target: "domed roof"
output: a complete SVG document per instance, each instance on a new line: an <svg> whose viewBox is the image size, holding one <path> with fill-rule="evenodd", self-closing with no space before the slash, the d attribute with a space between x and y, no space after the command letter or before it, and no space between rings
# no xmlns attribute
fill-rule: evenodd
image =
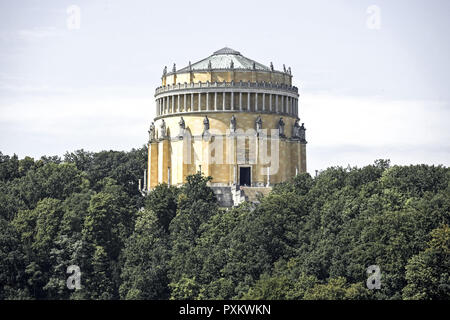
<svg viewBox="0 0 450 320"><path fill-rule="evenodd" d="M177 71L177 73L188 72L192 70L200 70L205 71L215 69L246 69L264 71L274 71L268 67L251 59L245 57L239 52L227 47L221 49L216 51L210 56Z"/></svg>

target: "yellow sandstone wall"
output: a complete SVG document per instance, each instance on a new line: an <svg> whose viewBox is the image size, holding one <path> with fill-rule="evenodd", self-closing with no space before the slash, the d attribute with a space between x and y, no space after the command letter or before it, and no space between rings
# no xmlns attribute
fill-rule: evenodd
<svg viewBox="0 0 450 320"><path fill-rule="evenodd" d="M222 164L212 163L207 155L216 156L221 155L219 150L212 151L214 144L209 141L198 141L194 139L190 142L182 139L178 141L179 127L180 116L168 116L164 118L172 141L167 139L150 144L149 155L149 187L153 188L157 183L167 182L169 165L171 169L171 179L170 184L177 185L184 183L187 175L197 172L201 168L202 172L213 177L212 183L228 185L234 183L234 167L236 163L236 152L239 152L237 142L222 136L214 139L222 139ZM306 150L305 145L295 141L279 139L279 167L277 173L271 173L270 180L271 184L282 182L295 175L297 166L299 172L306 172ZM226 135L233 112L223 113L208 113L211 134ZM201 136L203 132L203 122L205 114L193 115L183 115L186 127L192 136ZM250 128L255 129L255 123L258 113L240 113L235 113L237 121L237 129L246 130ZM267 184L267 164L256 163L252 165L252 183ZM267 129L270 135L270 129L276 129L280 116L275 114L260 114L263 124L263 129ZM285 133L287 137L291 136L295 118L287 116L283 117L285 124ZM257 150L270 156L271 144L270 139L267 144L267 150ZM246 149L251 142L254 147L257 142L256 138L246 142ZM159 131L161 119L155 121L155 126ZM189 152L185 152L186 148L190 149L190 159L183 159ZM258 155L254 155L251 159L258 159ZM229 150L233 154L228 154Z"/></svg>
<svg viewBox="0 0 450 320"><path fill-rule="evenodd" d="M208 154L217 155L219 150L212 151L215 144L211 141L195 140L189 141L178 139L180 115L172 116L167 114L164 118L170 139L161 140L149 143L147 186L149 190L159 183L169 183L173 185L179 185L185 182L186 176L197 172L201 168L202 172L213 177L212 183L229 185L238 180L239 171L236 157L247 149L247 153L257 152L265 152L254 147L250 147L249 143L257 143L257 140L247 141L244 147L236 145L236 141L223 138L222 159L223 164L211 163ZM254 112L255 96L251 95L250 104L252 112L219 112L223 110L231 110L231 95L227 94L224 109L222 92L217 94L217 112L211 112L200 114L183 114L186 128L192 136L201 136L203 132L203 121L206 113L210 123L210 132L215 135L226 135L229 128L232 115L236 117L238 130L256 129L255 122L259 114ZM264 82L268 82L292 85L292 76L278 72L268 72L245 70L226 71L214 70L210 72L191 72L167 75L162 77L162 85L171 85L179 83L218 82ZM286 180L293 176L298 168L298 172L306 172L306 145L296 141L279 139L279 167L276 173L271 172L270 179L270 184L278 183ZM251 176L252 183L267 184L267 169L268 163L241 164L252 167ZM263 129L276 129L281 115L260 113L263 124ZM296 118L283 115L283 119L285 123L285 134L289 139L292 134L292 129ZM193 107L189 96L186 102L188 111L198 110L198 95L194 95ZM239 92L233 95L234 110L239 109ZM247 108L248 100L247 93L243 92L242 97L243 109ZM214 109L214 93L208 95L210 109ZM263 94L258 94L258 108L262 110L263 102ZM162 118L154 122L158 138ZM270 104L270 95L265 95L265 108L268 112ZM206 110L206 95L202 95L201 110ZM266 154L270 155L272 141L268 140ZM275 95L272 99L273 109L275 106ZM168 170L170 166L170 181L168 181ZM183 106L184 102L182 97L179 103ZM253 156L258 160L258 153ZM184 158L190 154L190 159Z"/></svg>

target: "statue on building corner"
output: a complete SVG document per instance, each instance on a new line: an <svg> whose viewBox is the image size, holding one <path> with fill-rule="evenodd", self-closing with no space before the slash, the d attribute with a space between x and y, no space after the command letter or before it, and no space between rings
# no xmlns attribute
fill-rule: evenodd
<svg viewBox="0 0 450 320"><path fill-rule="evenodd" d="M179 132L178 137L182 138L184 136L185 130L185 122L182 116L181 118L178 124L179 124Z"/></svg>
<svg viewBox="0 0 450 320"><path fill-rule="evenodd" d="M164 120L163 118L160 126L160 139L165 139L167 134L167 132L166 125Z"/></svg>
<svg viewBox="0 0 450 320"><path fill-rule="evenodd" d="M274 67L272 62L270 62L270 67L271 71L274 71Z"/></svg>
<svg viewBox="0 0 450 320"><path fill-rule="evenodd" d="M172 72L175 73L176 71L176 63L174 63L173 66Z"/></svg>
<svg viewBox="0 0 450 320"><path fill-rule="evenodd" d="M262 120L260 115L259 114L255 122L256 124L256 135L259 136L262 132Z"/></svg>
<svg viewBox="0 0 450 320"><path fill-rule="evenodd" d="M302 123L301 127L299 129L299 137L301 142L306 144L307 142L305 137L305 133L306 129L304 126L304 123Z"/></svg>
<svg viewBox="0 0 450 320"><path fill-rule="evenodd" d="M231 60L230 65L230 69L234 69L234 64L233 60Z"/></svg>
<svg viewBox="0 0 450 320"><path fill-rule="evenodd" d="M208 117L206 115L203 122L204 126L204 132L207 131L209 131L210 126Z"/></svg>
<svg viewBox="0 0 450 320"><path fill-rule="evenodd" d="M284 132L285 128L285 124L282 117L280 117L280 119L278 123L279 138L280 137L281 137L285 138L285 134Z"/></svg>
<svg viewBox="0 0 450 320"><path fill-rule="evenodd" d="M163 70L163 76L166 76L167 72L167 66L165 66Z"/></svg>
<svg viewBox="0 0 450 320"><path fill-rule="evenodd" d="M230 120L230 129L231 133L234 133L236 130L236 118L234 114L233 114Z"/></svg>
<svg viewBox="0 0 450 320"><path fill-rule="evenodd" d="M208 70L211 70L212 69L212 65L211 60L209 60L208 65Z"/></svg>
<svg viewBox="0 0 450 320"><path fill-rule="evenodd" d="M204 126L202 136L205 141L207 141L210 137L211 135L209 131L210 127L210 125L209 120L207 116L205 116L203 123Z"/></svg>
<svg viewBox="0 0 450 320"><path fill-rule="evenodd" d="M149 141L150 143L154 141L155 139L155 127L154 122L152 122L148 131L149 135Z"/></svg>
<svg viewBox="0 0 450 320"><path fill-rule="evenodd" d="M298 139L300 138L299 134L300 136L300 131L299 120L301 119L297 118L295 121L293 128L292 137L292 139Z"/></svg>

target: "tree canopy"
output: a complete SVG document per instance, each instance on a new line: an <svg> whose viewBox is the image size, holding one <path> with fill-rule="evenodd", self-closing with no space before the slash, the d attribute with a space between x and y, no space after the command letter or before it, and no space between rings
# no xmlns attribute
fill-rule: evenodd
<svg viewBox="0 0 450 320"><path fill-rule="evenodd" d="M146 167L146 147L127 152L105 151L96 153L79 150L60 157L43 157L38 160L0 154L0 299L314 299L450 299L450 171L447 167L426 165L390 166L389 160L377 160L374 164L359 168L330 167L314 177L304 172L277 186L257 204L244 203L237 207L228 209L220 208L209 184L212 178L198 173L187 177L186 185L177 187L160 184L144 197L139 192L137 182ZM78 265L82 273L80 290L72 290L66 287L67 269L71 265ZM366 283L368 278L367 267L378 265L381 273L381 289L368 290Z"/></svg>

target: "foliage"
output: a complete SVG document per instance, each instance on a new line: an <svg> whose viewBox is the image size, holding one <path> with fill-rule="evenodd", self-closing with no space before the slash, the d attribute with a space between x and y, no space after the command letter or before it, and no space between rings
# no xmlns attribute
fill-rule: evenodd
<svg viewBox="0 0 450 320"><path fill-rule="evenodd" d="M361 168L330 167L315 177L303 173L275 186L270 194L260 199L260 204L244 203L235 208L221 209L209 184L212 179L199 173L187 177L184 186L177 187L160 184L144 197L140 193L137 182L143 175L146 163L146 147L127 152L105 151L96 153L79 150L65 155L63 160L56 156L37 159L0 155L0 299L314 299L450 299L450 170L442 166L391 166L389 160L377 160L374 164ZM66 287L67 269L71 264L81 267L81 290L71 290ZM366 289L367 268L377 264L381 270L381 290Z"/></svg>

